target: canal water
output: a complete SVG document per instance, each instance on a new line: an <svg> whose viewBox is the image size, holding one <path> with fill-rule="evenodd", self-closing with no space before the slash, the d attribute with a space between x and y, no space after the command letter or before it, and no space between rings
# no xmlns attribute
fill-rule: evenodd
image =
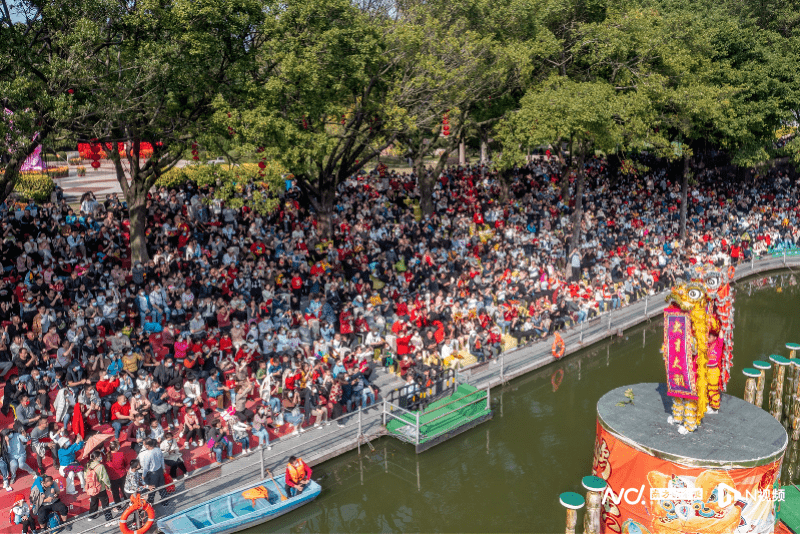
<svg viewBox="0 0 800 534"><path fill-rule="evenodd" d="M374 442L374 451L364 446L360 457L355 451L314 467L314 477L324 489L317 501L266 524L250 529L248 533L284 532L307 533L325 532L356 533L387 532L516 532L555 533L564 531L564 513L556 498L562 491L580 491L580 478L590 473L595 435L596 401L609 390L630 383L664 381L664 369L659 350L662 340L661 317L583 351L492 391L493 420L417 456L412 447L388 436ZM785 342L800 342L800 287L780 286L779 276L775 287L748 290L749 284L740 282L735 301L734 372L727 391L741 398L745 384L740 369L771 354L788 355Z"/></svg>

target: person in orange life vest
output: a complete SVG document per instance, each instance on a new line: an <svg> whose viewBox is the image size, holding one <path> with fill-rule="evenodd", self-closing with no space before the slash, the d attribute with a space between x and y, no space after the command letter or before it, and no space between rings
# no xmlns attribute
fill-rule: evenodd
<svg viewBox="0 0 800 534"><path fill-rule="evenodd" d="M287 465L285 479L286 492L287 496L292 497L301 493L311 481L312 470L302 459L295 456L291 456Z"/></svg>

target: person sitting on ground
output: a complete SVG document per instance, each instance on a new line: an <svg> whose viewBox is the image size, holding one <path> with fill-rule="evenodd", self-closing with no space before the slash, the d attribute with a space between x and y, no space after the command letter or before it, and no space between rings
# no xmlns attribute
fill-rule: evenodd
<svg viewBox="0 0 800 534"><path fill-rule="evenodd" d="M171 432L166 432L159 446L164 456L164 462L166 466L170 468L170 477L177 479L177 474L179 469L184 472L182 476L188 473L187 469L182 457L178 443Z"/></svg>
<svg viewBox="0 0 800 534"><path fill-rule="evenodd" d="M42 491L37 493L36 501L33 505L39 524L43 526L49 526L48 517L53 512L57 513L60 517L61 523L66 522L68 514L68 508L60 500L57 489L51 476L46 476L41 479Z"/></svg>
<svg viewBox="0 0 800 534"><path fill-rule="evenodd" d="M223 459L223 450L227 451L227 458L230 459L233 454L233 440L229 435L227 430L220 419L215 419L206 431L206 439L209 447L216 456L216 463L221 463Z"/></svg>
<svg viewBox="0 0 800 534"><path fill-rule="evenodd" d="M183 429L182 433L185 440L184 449L189 449L190 442L192 446L203 446L203 430L200 423L200 420L196 412L194 407L191 406L186 408L183 423Z"/></svg>
<svg viewBox="0 0 800 534"><path fill-rule="evenodd" d="M31 508L22 493L17 493L14 498L14 503L12 507L12 511L14 515L13 523L17 525L21 525L23 534L35 533L35 525Z"/></svg>

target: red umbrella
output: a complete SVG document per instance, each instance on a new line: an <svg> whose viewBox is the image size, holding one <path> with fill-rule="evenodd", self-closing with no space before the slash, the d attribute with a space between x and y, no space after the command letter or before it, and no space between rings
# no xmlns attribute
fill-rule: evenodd
<svg viewBox="0 0 800 534"><path fill-rule="evenodd" d="M114 436L111 434L103 434L99 433L89 437L86 441L85 445L81 454L81 459L86 457L95 449L107 441L108 441Z"/></svg>

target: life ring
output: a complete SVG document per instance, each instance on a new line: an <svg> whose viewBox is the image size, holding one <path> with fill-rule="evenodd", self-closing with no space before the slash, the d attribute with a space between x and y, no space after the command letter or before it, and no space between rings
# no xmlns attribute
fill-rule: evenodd
<svg viewBox="0 0 800 534"><path fill-rule="evenodd" d="M558 369L551 377L551 383L553 387L553 392L556 392L560 385L564 377L564 369Z"/></svg>
<svg viewBox="0 0 800 534"><path fill-rule="evenodd" d="M551 351L554 358L559 359L564 356L566 347L564 342L559 333L555 332L555 339Z"/></svg>
<svg viewBox="0 0 800 534"><path fill-rule="evenodd" d="M151 504L148 502L137 493L130 498L130 506L124 511L119 520L119 525L120 529L123 534L143 534L147 532L153 524L155 519L155 512ZM139 510L143 510L147 515L148 519L142 527L137 530L131 530L127 525L127 520L132 514Z"/></svg>
<svg viewBox="0 0 800 534"><path fill-rule="evenodd" d="M735 271L735 267L732 265L728 267L727 272L728 279L732 281L734 279Z"/></svg>

